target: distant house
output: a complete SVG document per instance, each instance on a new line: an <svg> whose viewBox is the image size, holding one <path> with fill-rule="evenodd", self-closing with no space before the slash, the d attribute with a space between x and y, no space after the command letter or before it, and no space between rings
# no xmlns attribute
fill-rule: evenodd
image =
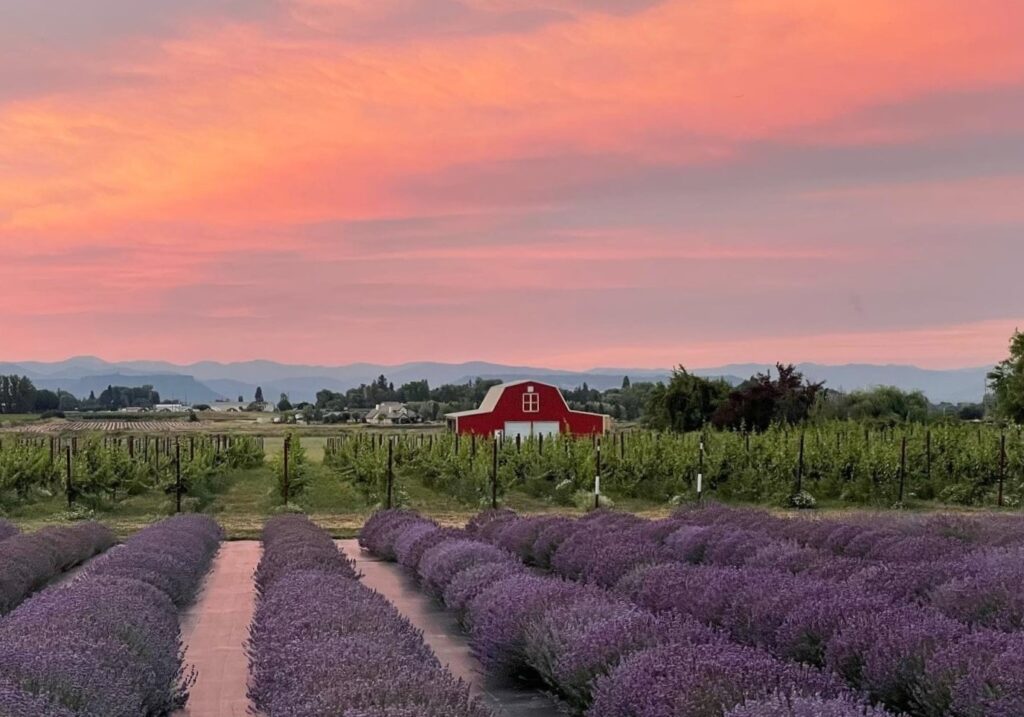
<svg viewBox="0 0 1024 717"><path fill-rule="evenodd" d="M384 402L378 404L366 414L365 420L367 424L380 425L388 425L405 424L419 421L419 416L404 404L399 402Z"/></svg>
<svg viewBox="0 0 1024 717"><path fill-rule="evenodd" d="M154 410L158 412L185 412L189 410L189 407L179 402L175 402L173 403L159 403L154 406Z"/></svg>
<svg viewBox="0 0 1024 717"><path fill-rule="evenodd" d="M446 414L449 430L463 434L503 435L508 438L518 435L525 437L565 433L577 435L603 434L610 428L611 418L603 414L571 410L558 387L537 381L523 380L498 385L490 388L479 408L472 410Z"/></svg>

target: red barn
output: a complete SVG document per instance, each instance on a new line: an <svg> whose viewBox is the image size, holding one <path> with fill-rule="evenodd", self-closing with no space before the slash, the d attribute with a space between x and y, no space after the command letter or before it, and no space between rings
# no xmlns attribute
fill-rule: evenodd
<svg viewBox="0 0 1024 717"><path fill-rule="evenodd" d="M457 433L492 435L500 433L509 438L519 435L524 437L565 433L577 435L604 434L610 427L610 417L602 414L571 410L558 387L536 381L522 380L491 387L478 409L446 414L449 429Z"/></svg>

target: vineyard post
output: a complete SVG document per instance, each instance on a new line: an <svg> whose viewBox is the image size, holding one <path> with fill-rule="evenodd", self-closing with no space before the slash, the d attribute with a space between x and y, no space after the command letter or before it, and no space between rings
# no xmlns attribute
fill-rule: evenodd
<svg viewBox="0 0 1024 717"><path fill-rule="evenodd" d="M289 500L289 464L290 436L285 436L283 444L283 495L284 503L287 507Z"/></svg>
<svg viewBox="0 0 1024 717"><path fill-rule="evenodd" d="M543 455L543 450L544 434L542 433L538 435L538 454Z"/></svg>
<svg viewBox="0 0 1024 717"><path fill-rule="evenodd" d="M492 442L492 460L491 483L491 505L492 509L497 509L498 477L498 442L496 436Z"/></svg>
<svg viewBox="0 0 1024 717"><path fill-rule="evenodd" d="M175 442L175 482L176 504L176 513L180 513L181 511L182 484L181 477L181 459L180 442L176 437Z"/></svg>
<svg viewBox="0 0 1024 717"><path fill-rule="evenodd" d="M697 501L700 502L702 498L703 482L704 456L705 448L704 446L703 432L700 437L699 446L697 482Z"/></svg>
<svg viewBox="0 0 1024 717"><path fill-rule="evenodd" d="M1007 457L1006 450L1006 437L1004 432L1000 439L999 477L998 494L998 507L1004 507L1004 488L1006 468L1006 461Z"/></svg>
<svg viewBox="0 0 1024 717"><path fill-rule="evenodd" d="M516 450L517 454L521 452L521 434L517 433L516 436Z"/></svg>
<svg viewBox="0 0 1024 717"><path fill-rule="evenodd" d="M797 474L796 493L799 494L802 490L802 483L804 470L805 450L805 434L801 432L799 443L799 450Z"/></svg>
<svg viewBox="0 0 1024 717"><path fill-rule="evenodd" d="M189 446L189 459L190 463L194 461L195 457L195 437L190 435Z"/></svg>
<svg viewBox="0 0 1024 717"><path fill-rule="evenodd" d="M454 446L454 452L457 456L460 451L460 433L456 432L455 434L453 446Z"/></svg>
<svg viewBox="0 0 1024 717"><path fill-rule="evenodd" d="M476 458L476 435L474 432L471 436L471 458Z"/></svg>
<svg viewBox="0 0 1024 717"><path fill-rule="evenodd" d="M134 436L128 436L127 440L128 444L128 449L130 459L134 459L135 455L134 440Z"/></svg>
<svg viewBox="0 0 1024 717"><path fill-rule="evenodd" d="M69 444L66 448L66 494L68 506L70 509L75 501L74 494L73 480L72 463L72 449Z"/></svg>
<svg viewBox="0 0 1024 717"><path fill-rule="evenodd" d="M595 509L600 509L600 476L602 467L601 460L601 440L595 435L595 480L594 487Z"/></svg>
<svg viewBox="0 0 1024 717"><path fill-rule="evenodd" d="M55 449L56 451L55 443L55 439L52 435L49 440L50 446L50 465L52 466L55 460Z"/></svg>
<svg viewBox="0 0 1024 717"><path fill-rule="evenodd" d="M386 495L386 505L387 509L391 509L393 506L393 439L389 436L388 443L387 476Z"/></svg>
<svg viewBox="0 0 1024 717"><path fill-rule="evenodd" d="M619 447L620 449L620 460L624 460L625 456L625 432L621 432L620 435Z"/></svg>
<svg viewBox="0 0 1024 717"><path fill-rule="evenodd" d="M904 499L906 472L906 460L907 438L905 434L901 441L901 453L899 475L898 503L902 506Z"/></svg>

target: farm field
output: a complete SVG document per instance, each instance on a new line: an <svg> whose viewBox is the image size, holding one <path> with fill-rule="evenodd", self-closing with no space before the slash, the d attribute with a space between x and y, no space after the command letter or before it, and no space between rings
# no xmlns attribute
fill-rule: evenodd
<svg viewBox="0 0 1024 717"><path fill-rule="evenodd" d="M521 511L579 514L599 504L658 518L699 499L785 510L795 506L832 512L861 508L930 511L1018 510L1024 495L1024 444L1017 429L965 424L876 429L838 422L796 431L775 430L749 435L723 431L686 434L663 434L637 430L610 435L603 439L502 441L426 432L336 431L333 436L310 435L301 430L273 434L104 432L44 436L22 432L0 436L0 514L27 528L84 518L102 519L122 536L179 510L216 515L231 538L257 538L264 519L283 510L307 512L337 537L352 537L369 514L388 503L420 510L447 524L461 524L479 509L495 504ZM289 446L288 477L285 481L283 456L286 440ZM593 494L598 470L602 480L599 500Z"/></svg>
<svg viewBox="0 0 1024 717"><path fill-rule="evenodd" d="M258 540L224 542L224 531L208 516L169 517L129 537L117 548L94 542L102 525L58 541L89 557L73 576L37 586L0 621L0 638L18 650L0 661L0 712L7 717L83 717L175 714L180 717L216 717L246 713L295 717L355 714L431 717L553 717L557 715L653 717L843 717L1019 715L1024 699L1021 658L1024 519L1007 514L927 515L849 513L842 517L780 517L764 511L711 505L685 507L660 520L605 509L582 516L526 515L505 509L485 511L452 528L408 510L377 511L361 528L358 540L335 541L323 527L303 515L278 515L263 521ZM0 524L0 561L17 553L10 542L35 538ZM104 678L114 668L125 677L117 683ZM128 621L135 637L115 627Z"/></svg>

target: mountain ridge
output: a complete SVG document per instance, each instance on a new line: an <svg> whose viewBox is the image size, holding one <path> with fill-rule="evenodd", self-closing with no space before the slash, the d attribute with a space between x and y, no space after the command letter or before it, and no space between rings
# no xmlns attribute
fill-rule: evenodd
<svg viewBox="0 0 1024 717"><path fill-rule="evenodd" d="M93 356L75 356L62 361L0 361L0 374L25 374L40 388L60 388L76 394L115 382L132 387L150 383L165 397L199 402L252 397L259 385L269 399L285 392L293 401L312 400L320 388L341 392L384 375L397 386L407 382L426 379L432 387L447 383L462 383L478 377L505 380L531 378L571 389L585 383L602 390L620 385L623 377L646 381L666 380L671 374L670 368L630 368L600 367L579 371L472 361L457 363L422 361L393 364L355 363L342 365L290 364L261 359L241 362L198 361L188 365L156 360L112 362ZM804 362L795 365L811 381L825 381L827 386L838 390L854 390L880 385L894 385L905 390L920 390L934 402L965 402L982 400L985 390L985 376L991 367L967 367L951 369L927 369L905 364L868 364L860 363L833 365ZM709 377L724 377L733 384L762 371L774 371L774 364L736 363L713 367L691 369L694 374Z"/></svg>

